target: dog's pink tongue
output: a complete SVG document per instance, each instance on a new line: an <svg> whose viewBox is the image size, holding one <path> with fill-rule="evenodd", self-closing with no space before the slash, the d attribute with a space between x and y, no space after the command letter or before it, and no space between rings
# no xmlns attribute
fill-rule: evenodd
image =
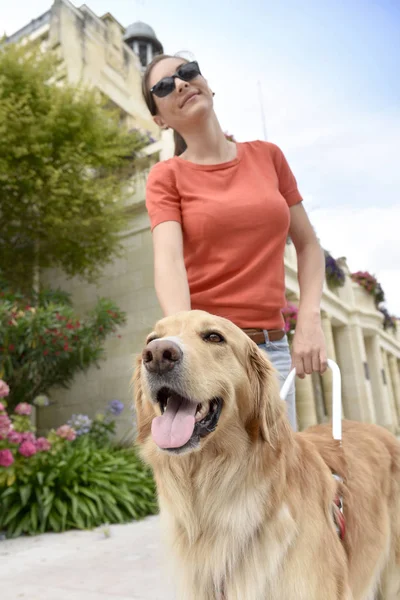
<svg viewBox="0 0 400 600"><path fill-rule="evenodd" d="M156 417L152 422L152 435L155 442L160 448L179 448L188 442L193 433L195 422L195 416L197 405L185 399L169 398L166 409L162 416Z"/></svg>

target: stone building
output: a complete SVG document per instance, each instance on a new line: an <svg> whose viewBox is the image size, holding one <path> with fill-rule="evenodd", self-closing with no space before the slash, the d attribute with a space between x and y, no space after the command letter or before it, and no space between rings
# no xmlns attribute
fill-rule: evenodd
<svg viewBox="0 0 400 600"><path fill-rule="evenodd" d="M109 13L99 18L85 4L78 9L67 0L56 0L50 10L10 37L7 41L14 42L25 38L41 40L45 48L55 48L61 59L60 82L63 78L97 88L120 112L122 122L130 128L139 128L150 132L155 141L146 148L147 166L135 179L135 192L130 199L124 238L125 255L107 267L96 285L90 285L77 279L67 280L60 271L42 273L42 284L62 288L71 293L76 311L83 313L90 309L98 296L110 297L128 314L127 324L120 333L123 337L110 339L106 345L107 358L98 369L92 368L87 374L77 376L70 390L52 390L52 406L38 411L38 428L61 425L74 413L94 414L112 399L122 400L127 407L119 421L120 435L132 432L131 394L130 383L135 355L140 349L147 333L161 314L153 287L153 262L151 236L145 205L145 186L148 169L156 162L172 156L173 148L170 132L160 133L154 124L141 97L140 87L142 71L154 55L162 51L162 46L151 27L139 21L125 28ZM383 331L382 314L377 310L370 296L347 275L344 287L332 292L325 284L322 301L323 321L329 357L337 361L342 372L343 408L346 417L368 422L376 422L397 433L400 422L400 333ZM296 381L299 428L328 419L331 414L331 374L329 370L323 377L317 375ZM287 295L294 301L299 297L294 246L289 244L286 248L285 262Z"/></svg>

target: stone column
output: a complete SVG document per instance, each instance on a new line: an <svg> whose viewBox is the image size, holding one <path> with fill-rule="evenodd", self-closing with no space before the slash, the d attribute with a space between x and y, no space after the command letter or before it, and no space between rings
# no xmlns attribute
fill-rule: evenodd
<svg viewBox="0 0 400 600"><path fill-rule="evenodd" d="M338 365L340 367L342 379L342 400L345 414L348 419L372 423L376 421L371 385L369 378L368 367L363 334L361 327L356 323L334 328L333 334Z"/></svg>
<svg viewBox="0 0 400 600"><path fill-rule="evenodd" d="M380 346L378 333L364 339L365 343L372 390L377 424L378 424L392 431L393 429L393 418L390 400L387 385L385 385L384 366L383 358Z"/></svg>
<svg viewBox="0 0 400 600"><path fill-rule="evenodd" d="M309 426L317 424L317 417L314 398L314 393L311 376L306 376L304 379L296 378L296 406L299 431L303 430Z"/></svg>
<svg viewBox="0 0 400 600"><path fill-rule="evenodd" d="M387 387L388 394L389 400L389 407L391 411L392 415L392 424L391 431L396 432L399 426L399 422L395 402L394 392L391 379L387 352L382 349L382 353L383 365L384 371L383 376L385 380L385 387Z"/></svg>
<svg viewBox="0 0 400 600"><path fill-rule="evenodd" d="M397 362L397 360L395 356L391 354L388 355L388 360L390 375L391 380L393 389L395 404L397 411L398 422L400 420L400 377Z"/></svg>
<svg viewBox="0 0 400 600"><path fill-rule="evenodd" d="M327 358L331 359L337 362L335 347L332 328L330 317L324 312L322 312L321 319L322 327L325 338L326 344ZM329 367L322 377L322 384L323 390L325 407L330 420L332 417L332 386L333 376L332 371Z"/></svg>

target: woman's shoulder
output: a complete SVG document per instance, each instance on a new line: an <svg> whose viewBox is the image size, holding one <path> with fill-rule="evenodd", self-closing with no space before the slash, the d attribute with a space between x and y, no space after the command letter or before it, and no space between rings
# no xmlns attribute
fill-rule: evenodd
<svg viewBox="0 0 400 600"><path fill-rule="evenodd" d="M174 165L175 161L171 158L156 163L151 167L148 173L147 180L147 188L154 184L158 184L161 183L165 185L169 185L174 184L175 180L174 173Z"/></svg>
<svg viewBox="0 0 400 600"><path fill-rule="evenodd" d="M257 139L258 140L247 141L241 143L245 151L256 153L261 153L265 155L275 156L281 152L280 148L274 143Z"/></svg>

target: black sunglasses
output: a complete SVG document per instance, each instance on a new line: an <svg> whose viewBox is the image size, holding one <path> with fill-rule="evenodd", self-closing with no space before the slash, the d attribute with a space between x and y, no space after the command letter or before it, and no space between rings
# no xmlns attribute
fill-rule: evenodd
<svg viewBox="0 0 400 600"><path fill-rule="evenodd" d="M163 78L153 86L150 90L151 93L158 97L164 97L175 91L175 79L178 78L186 82L193 80L196 77L201 74L199 66L196 60L188 63L185 63L178 68L175 74Z"/></svg>

